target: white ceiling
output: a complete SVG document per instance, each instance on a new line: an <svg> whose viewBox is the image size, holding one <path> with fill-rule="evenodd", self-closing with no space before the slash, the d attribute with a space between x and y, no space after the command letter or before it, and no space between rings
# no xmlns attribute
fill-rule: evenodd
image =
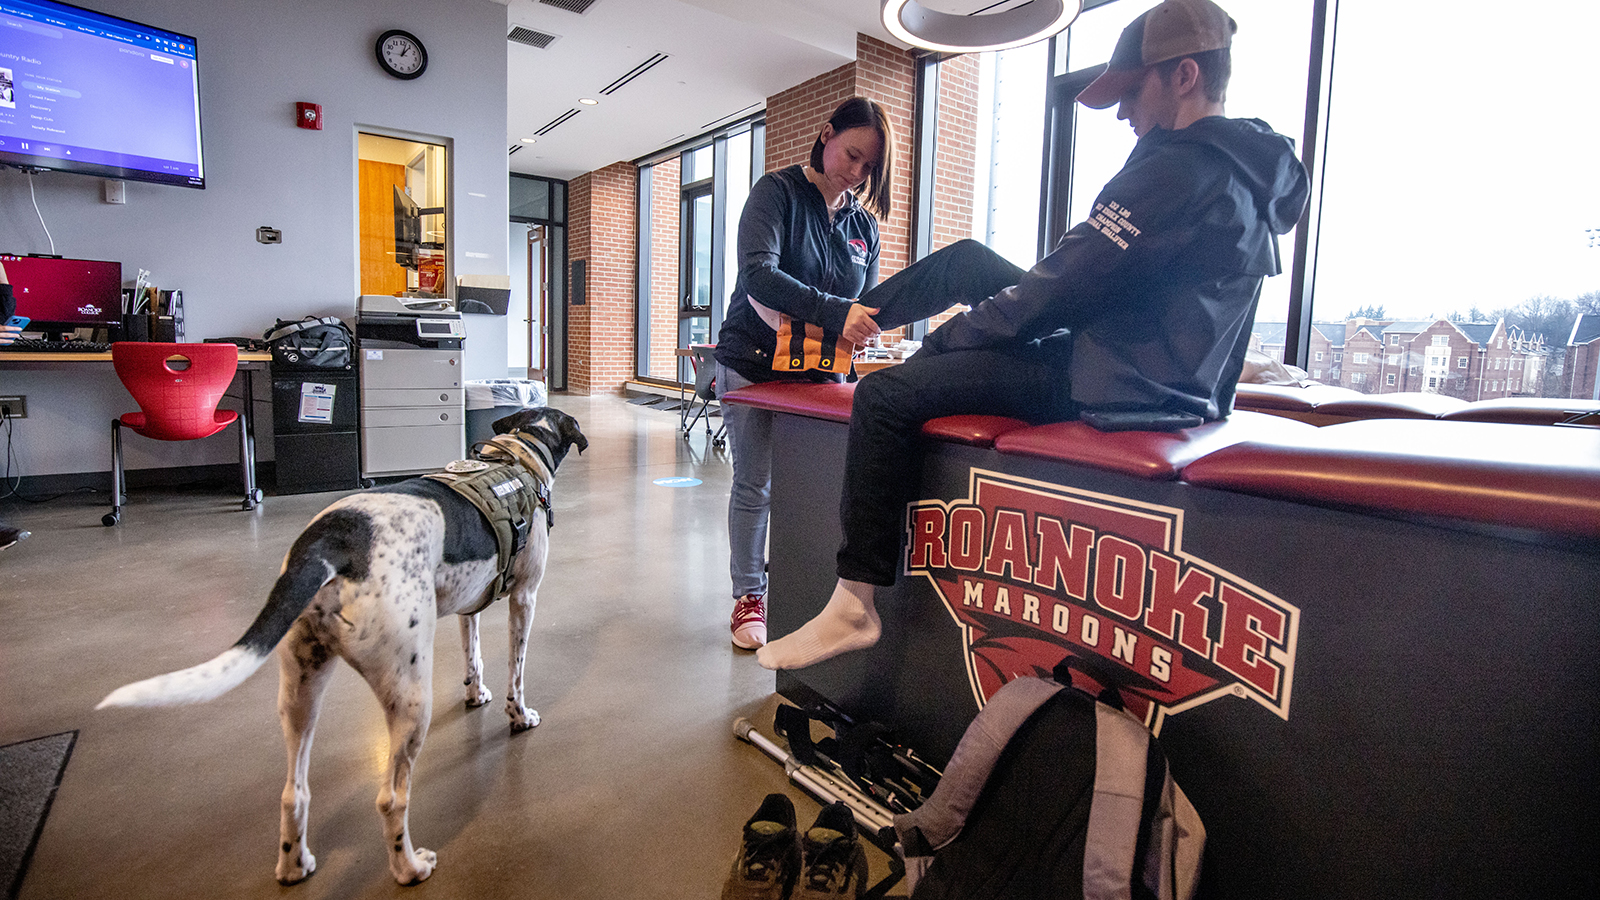
<svg viewBox="0 0 1600 900"><path fill-rule="evenodd" d="M567 179L617 162L638 158L763 107L767 97L853 61L858 31L896 45L879 20L880 0L596 0L581 15L537 0L495 0L506 5L509 24L557 36L545 49L508 42L508 149L572 109L581 111L508 157L513 172ZM599 92L660 52L666 59L607 96ZM927 5L970 11L991 5L994 0L938 0ZM578 104L584 97L600 100L594 107Z"/></svg>

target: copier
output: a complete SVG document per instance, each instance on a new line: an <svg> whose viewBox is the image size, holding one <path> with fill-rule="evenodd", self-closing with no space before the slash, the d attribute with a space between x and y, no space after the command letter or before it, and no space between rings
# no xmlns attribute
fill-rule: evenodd
<svg viewBox="0 0 1600 900"><path fill-rule="evenodd" d="M464 370L462 346L465 334L462 318L449 299L362 295L358 303L356 329L360 383L361 468L364 479L433 471L464 457Z"/></svg>

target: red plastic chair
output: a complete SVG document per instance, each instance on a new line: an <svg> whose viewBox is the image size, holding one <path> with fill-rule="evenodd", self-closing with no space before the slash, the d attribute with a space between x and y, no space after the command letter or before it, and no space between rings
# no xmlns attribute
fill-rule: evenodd
<svg viewBox="0 0 1600 900"><path fill-rule="evenodd" d="M263 498L256 486L253 438L237 411L216 409L238 368L238 347L230 343L168 343L118 342L112 344L113 365L119 377L142 411L125 414L112 422L113 459L112 511L101 519L108 527L120 522L121 504L126 501L121 429L125 427L152 439L168 441L194 440L214 435L239 419L241 475L245 492L243 510L253 509Z"/></svg>

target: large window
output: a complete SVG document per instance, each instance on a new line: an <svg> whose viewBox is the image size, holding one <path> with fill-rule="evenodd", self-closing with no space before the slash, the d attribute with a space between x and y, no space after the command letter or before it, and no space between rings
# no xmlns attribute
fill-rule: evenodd
<svg viewBox="0 0 1600 900"><path fill-rule="evenodd" d="M1155 6L1158 0L1118 0L1085 12L1058 43L1055 80L1067 88L1055 94L1058 116L1072 116L1067 226L1086 220L1098 190L1120 169L1137 140L1129 124L1117 118L1116 109L1090 110L1074 103L1077 91L1086 86L1094 68L1108 60L1122 30L1134 17ZM1232 49L1233 70L1226 101L1228 116L1260 118L1299 144L1304 126L1312 5L1308 0L1228 0L1222 5L1240 25ZM1286 323L1291 280L1287 274L1266 280L1257 313L1257 323ZM1295 237L1292 232L1279 240L1286 274L1289 270Z"/></svg>
<svg viewBox="0 0 1600 900"><path fill-rule="evenodd" d="M640 250L637 378L668 384L693 381L693 371L679 350L692 344L715 343L737 275L737 223L752 184L759 177L764 126L758 119L730 126L639 165Z"/></svg>
<svg viewBox="0 0 1600 900"><path fill-rule="evenodd" d="M972 236L1020 267L1031 267L1040 257L1040 219L1039 215L1049 42L1041 42L1015 49L978 54L978 87L973 197Z"/></svg>
<svg viewBox="0 0 1600 900"><path fill-rule="evenodd" d="M1491 395L1559 396L1576 389L1564 374L1566 344L1578 314L1600 314L1600 189L1592 157L1600 122L1593 113L1590 36L1600 24L1600 9L1584 4L1560 4L1561 26L1553 29L1544 4L1517 10L1485 2L1454 4L1446 17L1434 0L1390 0L1381 4L1328 0L1228 0L1223 5L1238 22L1227 114L1260 118L1296 141L1316 184L1306 237L1294 232L1280 240L1285 274L1265 281L1255 327L1257 349L1302 365L1316 352L1331 352L1335 367L1315 373L1326 382L1365 391L1434 391L1474 401ZM1055 42L1047 117L1046 175L1040 210L1052 238L1086 216L1098 189L1120 168L1136 138L1114 110L1088 111L1072 101L1109 55L1123 26L1157 0L1116 0L1094 6ZM1382 377L1338 365L1347 343L1384 346ZM1514 381L1491 377L1500 366L1525 373Z"/></svg>
<svg viewBox="0 0 1600 900"><path fill-rule="evenodd" d="M1493 395L1565 396L1572 386L1562 375L1565 346L1578 313L1600 313L1600 250L1589 245L1600 223L1600 185L1594 151L1600 132L1594 97L1593 36L1600 25L1600 10L1594 4L1541 2L1515 7L1478 1L1452 5L1449 16L1431 0L1388 0L1381 4L1341 2L1338 12L1314 293L1317 320L1341 321L1361 312L1412 334L1444 320L1450 335L1426 334L1400 345L1428 370L1425 389L1473 400ZM1506 354L1507 364L1528 374L1513 385L1493 379L1485 354L1513 329L1527 338ZM1450 351L1451 336L1468 354Z"/></svg>

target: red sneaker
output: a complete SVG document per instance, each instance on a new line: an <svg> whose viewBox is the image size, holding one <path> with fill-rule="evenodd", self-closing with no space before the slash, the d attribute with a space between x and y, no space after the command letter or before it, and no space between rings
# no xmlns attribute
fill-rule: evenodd
<svg viewBox="0 0 1600 900"><path fill-rule="evenodd" d="M766 644L765 604L763 595L747 594L736 601L730 620L733 645L742 649L755 650Z"/></svg>

